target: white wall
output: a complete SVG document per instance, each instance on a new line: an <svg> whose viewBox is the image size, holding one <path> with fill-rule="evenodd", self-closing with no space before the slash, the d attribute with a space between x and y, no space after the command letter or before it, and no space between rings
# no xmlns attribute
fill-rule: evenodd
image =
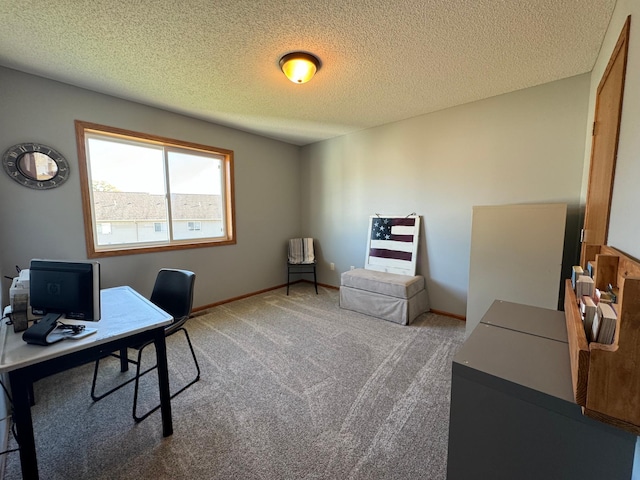
<svg viewBox="0 0 640 480"><path fill-rule="evenodd" d="M367 130L311 145L302 148L303 234L317 238L320 259L319 281L339 286L339 274L353 266L362 267L365 255L368 219L371 214L408 214L414 212L423 216L424 229L420 247L418 272L426 276L432 309L465 316L468 280L472 207L476 205L493 205L513 203L567 203L569 207L565 264L570 265L576 261L578 223L584 158L584 138L587 121L589 74L567 79ZM335 262L336 271L329 271L329 262Z"/></svg>
<svg viewBox="0 0 640 480"><path fill-rule="evenodd" d="M595 108L596 91L628 15L632 16L630 28L628 57L618 150L610 219L608 244L636 258L640 258L640 223L637 210L640 205L640 189L638 188L640 176L640 87L640 13L640 2L636 0L618 0L600 52L592 72L590 89L589 112L589 120L593 120ZM590 157L591 139L590 132L587 132L585 155L585 172L582 194L583 204L586 198L586 194Z"/></svg>
<svg viewBox="0 0 640 480"><path fill-rule="evenodd" d="M16 143L37 142L51 146L63 154L70 164L71 176L65 184L55 190L37 191L21 186L0 172L1 227L0 232L0 275L15 276L15 264L27 268L30 258L85 259L86 253L74 124L76 119L233 150L235 154L235 191L237 245L101 258L103 287L128 284L145 294L149 295L158 269L164 267L179 267L194 270L197 276L194 306L201 306L286 283L286 239L300 234L299 179L299 147L201 121L4 68L0 68L0 96L2 104L0 115L0 153ZM7 299L10 281L3 278L2 285Z"/></svg>

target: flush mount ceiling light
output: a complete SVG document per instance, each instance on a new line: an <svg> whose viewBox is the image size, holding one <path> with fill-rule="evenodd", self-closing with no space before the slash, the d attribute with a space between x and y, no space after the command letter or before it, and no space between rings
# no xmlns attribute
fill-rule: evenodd
<svg viewBox="0 0 640 480"><path fill-rule="evenodd" d="M283 72L288 79L294 83L299 84L306 83L313 77L320 66L319 59L313 55L303 52L293 52L283 56L280 60L279 64Z"/></svg>

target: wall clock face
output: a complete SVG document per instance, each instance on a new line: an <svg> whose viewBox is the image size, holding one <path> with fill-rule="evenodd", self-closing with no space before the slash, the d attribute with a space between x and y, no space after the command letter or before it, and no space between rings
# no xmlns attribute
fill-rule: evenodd
<svg viewBox="0 0 640 480"><path fill-rule="evenodd" d="M69 165L63 156L53 148L38 143L22 143L10 147L4 154L2 160L4 170L12 179L24 186L35 189L42 190L58 187L68 179L69 173Z"/></svg>

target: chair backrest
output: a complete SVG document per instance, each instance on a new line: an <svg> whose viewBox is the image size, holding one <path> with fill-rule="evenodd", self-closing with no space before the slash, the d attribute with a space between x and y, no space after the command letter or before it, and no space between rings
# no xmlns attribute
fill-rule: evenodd
<svg viewBox="0 0 640 480"><path fill-rule="evenodd" d="M289 240L288 253L288 262L292 264L305 264L314 263L315 259L313 242L313 238L295 238Z"/></svg>
<svg viewBox="0 0 640 480"><path fill-rule="evenodd" d="M163 268L159 271L155 283L150 301L174 317L174 324L178 322L185 321L191 313L195 280L195 273L185 270Z"/></svg>

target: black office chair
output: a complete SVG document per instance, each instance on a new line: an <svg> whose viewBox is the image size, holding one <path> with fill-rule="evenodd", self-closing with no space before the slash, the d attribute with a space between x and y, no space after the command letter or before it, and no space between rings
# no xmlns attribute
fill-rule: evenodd
<svg viewBox="0 0 640 480"><path fill-rule="evenodd" d="M292 274L304 274L313 273L314 279L314 283L316 294L318 294L316 271L316 261L314 251L314 242L313 238L295 238L289 240L288 249L287 274L287 296L289 293L290 280Z"/></svg>
<svg viewBox="0 0 640 480"><path fill-rule="evenodd" d="M197 370L196 378L176 392L172 393L170 399L174 397L195 383L200 379L200 370L192 344L185 326L191 312L195 279L195 274L189 271L174 269L161 269L157 276L150 301L174 317L173 322L165 328L165 337L168 337L179 331L184 332L188 344ZM143 349L154 342L150 341L142 344L128 346L138 351L137 360L128 359L127 348L122 349L119 354L113 353L109 355L126 361L123 362L122 371L126 371L127 362L136 365L136 373L134 377L100 395L96 395L95 391L99 365L99 359L95 364L91 395L93 401L98 401L130 383L135 382L133 410L133 417L136 422L142 421L152 413L161 407L158 405L143 415L137 416L137 406L140 377L157 368L157 364L140 373Z"/></svg>

